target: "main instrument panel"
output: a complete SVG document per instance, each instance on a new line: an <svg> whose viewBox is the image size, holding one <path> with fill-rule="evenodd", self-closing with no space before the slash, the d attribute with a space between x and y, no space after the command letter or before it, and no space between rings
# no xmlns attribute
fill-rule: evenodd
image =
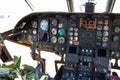
<svg viewBox="0 0 120 80"><path fill-rule="evenodd" d="M32 44L28 42L33 40L31 39L35 39L36 42L40 45L43 50L48 49L46 50L55 51L66 52L66 47L69 46L76 46L92 48L98 48L107 49L111 50L118 51L120 50L120 44L119 42L120 38L119 33L120 35L120 25L119 21L120 19L120 15L116 14L106 14L100 13L96 14L90 13L35 13L37 14L32 14L25 17L20 21L18 23L15 28L13 32L16 33L19 31L23 31L24 35L25 36L21 36L23 35L16 37L16 41L20 42L19 43L30 44ZM20 40L22 41L19 40L20 36L24 41Z"/></svg>
<svg viewBox="0 0 120 80"><path fill-rule="evenodd" d="M114 57L120 57L120 15L118 14L97 13L34 13L27 16L20 20L12 32L16 35L10 39L14 39L17 43L29 45L32 45L32 43L35 43L37 48L41 50L43 50L53 52L59 52L65 54L66 54L65 60L65 64L62 77L61 79L64 80L105 80L105 78L104 74L110 73L110 66L109 61L111 56Z"/></svg>

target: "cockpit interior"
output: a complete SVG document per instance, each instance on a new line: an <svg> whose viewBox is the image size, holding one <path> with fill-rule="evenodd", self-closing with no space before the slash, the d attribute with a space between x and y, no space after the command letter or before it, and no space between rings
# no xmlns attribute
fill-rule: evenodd
<svg viewBox="0 0 120 80"><path fill-rule="evenodd" d="M1 60L0 61L0 80L120 80L120 62L119 64L120 56L120 11L115 9L119 9L119 5L120 1L118 0L83 0L59 0L57 3L57 0L45 0L46 2L43 0L21 0L21 3L23 3L29 8L28 12L23 9L25 8L20 5L22 7L21 11L17 15L13 17L13 13L10 15L5 16L0 13L1 24L5 24L6 27L1 28L0 33L0 56ZM12 7L13 11L18 11L17 8L18 8L17 4L21 4L15 1L16 5L15 9ZM3 23L2 19L7 17L9 19ZM11 23L13 18L18 18L14 23ZM17 16L21 13L25 15L23 17ZM22 51L22 49L26 49L27 46L28 52ZM51 3L52 8L45 9L47 8ZM8 14L10 9L9 7L5 10L6 12L8 8ZM15 51L15 55L11 52L9 51ZM30 14L24 14L24 11ZM9 29L12 24L13 28ZM55 7L56 11L52 11L55 9L52 7ZM28 64L24 64L24 62L28 62ZM54 67L50 66L54 63ZM11 2L8 6L12 5ZM11 25L9 25L6 23L10 23ZM16 52L18 48L19 52ZM51 55L55 55L52 58ZM54 61L53 58L57 58ZM6 3L3 1L4 5ZM23 56L18 56L20 54ZM33 61L28 61L31 59ZM42 12L42 8L44 9ZM6 28L7 30L3 30ZM58 10L61 9L62 11ZM33 64L36 63L37 65Z"/></svg>

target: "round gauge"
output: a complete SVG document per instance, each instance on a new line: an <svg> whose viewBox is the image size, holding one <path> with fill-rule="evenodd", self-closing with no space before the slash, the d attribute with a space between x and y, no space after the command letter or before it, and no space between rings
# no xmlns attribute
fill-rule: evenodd
<svg viewBox="0 0 120 80"><path fill-rule="evenodd" d="M74 43L71 41L69 41L69 44L72 45Z"/></svg>
<svg viewBox="0 0 120 80"><path fill-rule="evenodd" d="M74 28L74 32L75 30L77 33L78 29L79 28Z"/></svg>
<svg viewBox="0 0 120 80"><path fill-rule="evenodd" d="M78 37L74 37L74 40L77 41L78 41Z"/></svg>
<svg viewBox="0 0 120 80"><path fill-rule="evenodd" d="M78 36L78 32L76 32L75 31L74 36Z"/></svg>
<svg viewBox="0 0 120 80"><path fill-rule="evenodd" d="M73 40L73 37L69 37L69 40Z"/></svg>
<svg viewBox="0 0 120 80"><path fill-rule="evenodd" d="M73 27L71 27L70 26L69 31L73 31Z"/></svg>
<svg viewBox="0 0 120 80"><path fill-rule="evenodd" d="M52 20L52 24L53 26L57 26L58 22L57 19L53 19L55 20Z"/></svg>
<svg viewBox="0 0 120 80"><path fill-rule="evenodd" d="M98 25L97 28L97 30L102 30L102 26L100 25Z"/></svg>
<svg viewBox="0 0 120 80"><path fill-rule="evenodd" d="M113 31L118 32L120 31L120 28L119 27L115 27L115 30Z"/></svg>
<svg viewBox="0 0 120 80"><path fill-rule="evenodd" d="M51 39L52 42L55 43L57 42L57 37L55 36L54 35Z"/></svg>
<svg viewBox="0 0 120 80"><path fill-rule="evenodd" d="M47 20L43 20L40 22L40 26L41 30L47 31L48 29L48 21Z"/></svg>
<svg viewBox="0 0 120 80"><path fill-rule="evenodd" d="M113 37L113 41L118 41L119 39L120 38L116 35L114 36Z"/></svg>
<svg viewBox="0 0 120 80"><path fill-rule="evenodd" d="M102 32L101 31L97 31L97 36L102 36Z"/></svg>
<svg viewBox="0 0 120 80"><path fill-rule="evenodd" d="M108 36L109 34L109 32L108 31L104 31L103 34L103 36Z"/></svg>
<svg viewBox="0 0 120 80"><path fill-rule="evenodd" d="M58 34L62 36L65 35L65 30L61 28L62 29L59 29L58 33L60 33Z"/></svg>
<svg viewBox="0 0 120 80"><path fill-rule="evenodd" d="M57 34L57 29L55 28L52 29L52 34L55 35Z"/></svg>
<svg viewBox="0 0 120 80"><path fill-rule="evenodd" d="M108 45L108 43L102 43L102 47L107 47Z"/></svg>
<svg viewBox="0 0 120 80"><path fill-rule="evenodd" d="M64 44L65 42L65 38L64 37L60 37L59 36L58 41L60 44Z"/></svg>
<svg viewBox="0 0 120 80"><path fill-rule="evenodd" d="M109 26L105 25L107 26L104 26L104 30L109 30Z"/></svg>
<svg viewBox="0 0 120 80"><path fill-rule="evenodd" d="M73 32L69 32L69 34L68 32L69 36L73 36Z"/></svg>
<svg viewBox="0 0 120 80"><path fill-rule="evenodd" d="M108 41L108 37L103 37L102 40L103 42L107 42Z"/></svg>
<svg viewBox="0 0 120 80"><path fill-rule="evenodd" d="M37 32L35 28L33 31L34 36L36 33L37 35Z"/></svg>

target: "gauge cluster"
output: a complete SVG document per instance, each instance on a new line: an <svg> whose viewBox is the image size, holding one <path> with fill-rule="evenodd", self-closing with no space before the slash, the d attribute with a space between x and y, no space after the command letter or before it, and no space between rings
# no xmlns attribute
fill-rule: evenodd
<svg viewBox="0 0 120 80"><path fill-rule="evenodd" d="M38 43L38 47L40 45L42 50L62 52L66 52L66 46L73 46L88 47L97 48L108 49L113 51L117 51L120 50L120 22L119 24L120 19L120 15L116 14L112 14L92 13L70 13L38 13L34 14L31 14L22 19L16 26L14 30L15 34L16 33L19 31L23 31L24 33L16 37L17 42L25 44L26 42L29 46L33 40L34 41Z"/></svg>
<svg viewBox="0 0 120 80"><path fill-rule="evenodd" d="M56 19L52 18L54 19L51 18L46 19L48 20L42 19L44 20L40 20L39 25L39 29L38 27L39 31L39 41L42 42L49 42L55 44L55 43L64 44L65 42L66 31L65 31L67 26L66 25L66 20L63 18L58 18L60 19L54 18Z"/></svg>
<svg viewBox="0 0 120 80"><path fill-rule="evenodd" d="M67 29L67 23L66 25L67 21L67 18L65 17L61 17L57 18L56 16L56 18L52 17L45 18L43 17L41 18L37 17L39 18L38 23L38 43L41 44L42 48L42 49L46 50L47 49L51 51L57 50L55 51L61 51L65 52L65 46L67 42L66 40L66 36L68 35L66 35L67 31L66 33Z"/></svg>
<svg viewBox="0 0 120 80"><path fill-rule="evenodd" d="M86 47L103 48L110 49L110 38L109 33L110 35L110 29L111 25L109 24L111 20L108 18L111 16L107 15L102 15L102 17L101 18L100 14L93 14L95 15L89 14L59 14L61 15L57 14L55 15L51 15L47 17L46 16L44 17L38 16L38 39L39 43L44 47L41 48L45 49L45 46L47 49L50 48L52 49L49 49L55 51L57 46L58 51L57 49L58 53L59 51L59 46L63 46L63 53L67 45ZM46 46L47 44L47 48ZM53 45L50 45L51 44ZM51 47L52 46L54 47Z"/></svg>

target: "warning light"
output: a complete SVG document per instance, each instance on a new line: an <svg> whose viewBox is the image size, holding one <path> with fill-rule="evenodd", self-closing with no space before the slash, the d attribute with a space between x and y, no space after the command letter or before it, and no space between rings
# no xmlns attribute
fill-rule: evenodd
<svg viewBox="0 0 120 80"><path fill-rule="evenodd" d="M86 21L82 21L82 25L86 25L88 23Z"/></svg>
<svg viewBox="0 0 120 80"><path fill-rule="evenodd" d="M83 18L85 19L81 18L80 19L80 27L88 29L92 29L90 30L95 29L96 29L96 18L91 19L89 18Z"/></svg>
<svg viewBox="0 0 120 80"><path fill-rule="evenodd" d="M89 21L89 25L94 25L94 21Z"/></svg>

